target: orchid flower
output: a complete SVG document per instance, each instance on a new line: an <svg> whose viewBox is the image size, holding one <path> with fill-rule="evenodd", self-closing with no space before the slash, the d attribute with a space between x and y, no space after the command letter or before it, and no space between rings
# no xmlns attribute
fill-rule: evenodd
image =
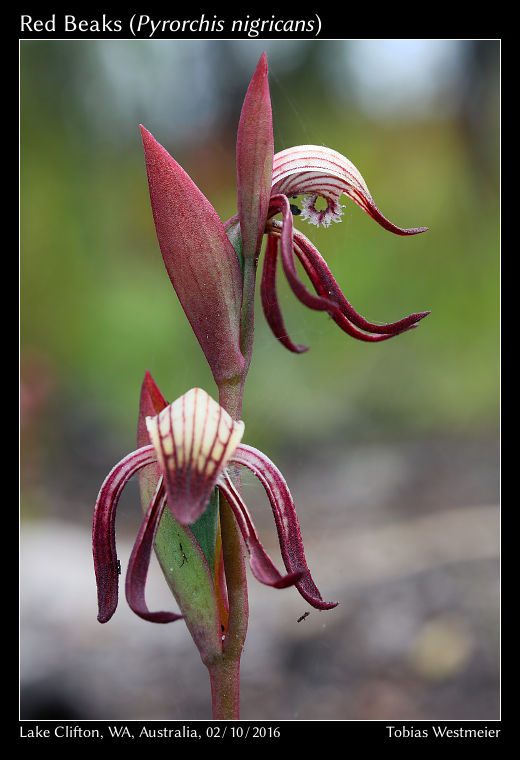
<svg viewBox="0 0 520 760"><path fill-rule="evenodd" d="M317 609L328 609L337 605L323 600L312 579L306 563L302 540L294 503L283 476L265 454L241 442L245 423L236 421L202 389L194 388L164 408L157 415L145 418L150 442L125 457L113 468L102 485L95 507L93 529L93 551L98 592L99 622L108 622L117 608L119 567L115 539L115 519L118 500L125 485L135 473L151 464L159 465L159 479L131 553L126 578L126 598L131 609L139 616L151 622L168 623L184 616L176 613L149 610L145 600L144 590L151 555L158 526L165 509L169 509L176 521L189 530L205 510L215 487L224 495L232 510L248 551L252 573L262 583L279 589L294 585L308 602ZM254 473L262 483L272 508L284 563L287 573L282 576L262 546L248 510L230 475L230 465L244 466Z"/></svg>
<svg viewBox="0 0 520 760"><path fill-rule="evenodd" d="M361 174L351 161L337 152L323 146L303 145L284 150L273 156L272 115L267 76L265 54L260 60L249 87L242 111L237 140L238 214L227 221L224 227L231 238L240 227L244 258L258 259L261 239L259 229L268 235L261 284L261 296L264 313L271 330L285 347L296 353L306 351L307 347L293 343L288 335L281 312L276 289L276 266L280 249L283 269L293 292L304 305L312 309L328 312L342 330L353 337L366 342L380 342L413 328L430 312L414 313L396 322L379 325L364 319L346 299L323 257L307 237L293 228L293 213L315 225L327 227L333 222L341 222L342 208L338 201L344 193L349 197L385 229L399 235L408 236L427 231L425 227L406 229L398 227L385 218L376 205ZM315 291L311 293L300 279L296 267L295 258L299 260ZM270 187L266 187L265 174L270 165L272 170ZM301 209L288 200L303 195ZM319 197L327 204L323 210L315 207ZM282 214L282 222L272 219L278 214ZM251 207L251 198L256 199L256 206Z"/></svg>
<svg viewBox="0 0 520 760"><path fill-rule="evenodd" d="M346 299L323 257L305 235L293 228L293 214L325 228L341 219L340 197L345 194L388 231L405 236L421 233L427 228L403 229L389 222L377 208L361 174L347 158L325 147L306 145L274 153L272 114L265 53L260 59L245 96L237 133L237 161L238 213L223 225L213 206L178 163L145 128L141 127L151 205L157 238L167 273L211 370L219 392L219 404L200 388L194 388L169 405L147 372L141 389L136 450L121 460L106 477L96 501L93 529L93 551L98 594L99 622L107 622L117 609L120 566L116 551L115 522L118 499L131 477L138 472L144 515L128 564L125 586L128 605L140 618L165 624L183 617L210 675L214 718L238 718L240 659L247 631L248 611L245 549L253 575L261 582L278 589L294 585L309 604L319 610L331 609L338 603L324 601L308 570L294 503L283 476L266 455L243 442L244 424L241 419L244 385L252 359L256 273L264 235L267 239L260 291L264 313L275 336L290 350L299 354L308 348L293 343L286 331L277 295L276 272L279 253L288 283L299 300L311 309L327 312L344 332L366 342L379 342L414 328L428 312L419 312L392 323L378 325L363 318ZM285 573L280 573L263 547L240 490L240 469L245 467L260 480L273 511ZM144 590L153 549L181 612L149 610ZM314 293L299 278L297 260L308 277ZM302 195L301 209L289 200ZM325 201L325 208L317 209L318 197Z"/></svg>

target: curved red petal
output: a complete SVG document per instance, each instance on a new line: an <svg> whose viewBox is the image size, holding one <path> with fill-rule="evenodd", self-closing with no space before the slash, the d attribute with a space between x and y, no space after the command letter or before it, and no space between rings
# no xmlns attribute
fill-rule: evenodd
<svg viewBox="0 0 520 760"><path fill-rule="evenodd" d="M329 311L337 310L336 304L329 299L310 293L299 278L296 268L294 257L293 224L289 201L285 195L276 195L271 198L270 214L282 213L283 221L280 229L280 245L282 264L290 286L297 298L306 306L314 310Z"/></svg>
<svg viewBox="0 0 520 760"><path fill-rule="evenodd" d="M331 315L341 329L352 337L365 342L381 342L397 335L406 330L388 334L374 335L365 333L356 328L342 312L336 302L327 297L311 294L299 278L294 259L294 245L292 216L288 199L283 195L278 195L271 198L270 214L282 212L283 222L279 229L280 233L282 264L290 286L296 296L302 304L314 310L325 311Z"/></svg>
<svg viewBox="0 0 520 760"><path fill-rule="evenodd" d="M269 326L277 339L289 350L295 353L302 353L308 350L307 346L293 343L288 335L281 312L277 294L276 283L276 269L278 253L278 239L273 235L269 235L264 256L264 262L261 285L261 299L264 313Z"/></svg>
<svg viewBox="0 0 520 760"><path fill-rule="evenodd" d="M262 484L271 504L278 534L281 552L286 569L290 572L303 571L303 576L295 584L301 594L314 608L325 610L337 606L338 602L328 602L324 601L312 578L306 562L302 538L294 504L290 492L282 475L273 463L261 451L240 443L232 457L232 461L249 469L256 475Z"/></svg>
<svg viewBox="0 0 520 760"><path fill-rule="evenodd" d="M306 306L313 309L326 311L336 308L333 302L319 296L312 295L299 279L296 268L294 258L293 224L289 201L285 195L276 195L271 198L270 215L281 213L284 221L277 229L279 230L282 265L290 286L297 298Z"/></svg>
<svg viewBox="0 0 520 760"><path fill-rule="evenodd" d="M326 298L331 298L335 301L343 316L357 327L368 332L377 334L396 333L403 332L412 325L416 324L430 313L429 311L412 314L396 322L379 325L368 321L355 310L345 297L323 257L310 241L298 231L294 230L294 251L310 279L317 293Z"/></svg>
<svg viewBox="0 0 520 760"><path fill-rule="evenodd" d="M380 211L370 196L363 195L362 193L360 198L355 197L352 193L347 193L353 200L381 226L388 231L401 236L410 236L422 233L428 231L429 227L405 228L400 228L388 220Z"/></svg>
<svg viewBox="0 0 520 760"><path fill-rule="evenodd" d="M154 493L134 545L127 570L125 589L128 604L135 614L148 621L158 623L168 623L186 617L182 615L164 611L150 612L145 600L145 587L150 561L151 554L154 546L156 532L166 503L165 489L161 478Z"/></svg>
<svg viewBox="0 0 520 760"><path fill-rule="evenodd" d="M154 446L148 445L137 450L126 457L113 468L103 483L96 502L93 521L93 553L98 595L98 620L102 623L107 622L113 615L117 606L118 598L118 591L119 571L115 540L115 520L117 504L123 488L132 476L139 470L157 460Z"/></svg>
<svg viewBox="0 0 520 760"><path fill-rule="evenodd" d="M285 577L280 574L263 548L246 506L227 474L224 472L218 484L219 488L226 498L233 512L249 552L251 569L255 577L262 583L279 589L294 585L300 580L304 571L299 568L293 568Z"/></svg>

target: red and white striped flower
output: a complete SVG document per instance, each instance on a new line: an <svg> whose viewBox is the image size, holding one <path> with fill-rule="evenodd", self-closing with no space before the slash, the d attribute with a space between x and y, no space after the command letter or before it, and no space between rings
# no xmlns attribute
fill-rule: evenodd
<svg viewBox="0 0 520 760"><path fill-rule="evenodd" d="M339 201L343 193L349 197L385 229L402 236L410 236L426 231L425 227L405 229L392 224L378 209L361 174L351 161L335 151L322 146L302 145L279 152L274 156L271 194L266 232L268 236L261 287L262 303L267 320L275 336L290 350L299 353L308 349L304 346L294 344L287 333L279 305L276 288L276 264L280 251L283 268L291 288L299 300L309 308L328 312L340 327L351 336L367 342L378 342L395 336L416 326L429 312L414 313L396 322L378 325L363 318L346 299L323 257L307 237L293 227L293 214L299 215L314 225L328 227L331 222L340 222L343 211ZM309 291L298 276L295 259L300 261L313 286L315 294ZM288 201L296 196L303 196L301 210ZM327 203L323 209L316 208L319 197ZM281 222L271 219L279 213L283 216Z"/></svg>
<svg viewBox="0 0 520 760"><path fill-rule="evenodd" d="M131 609L142 618L159 623L167 623L184 616L169 612L151 612L145 603L144 589L156 532L164 510L168 508L182 526L191 526L205 510L215 486L224 495L233 512L249 554L251 569L256 578L264 584L279 588L295 585L303 597L317 609L330 609L337 604L323 600L311 577L306 561L300 530L293 500L283 476L264 453L241 443L245 423L234 421L227 412L202 389L194 388L153 416L145 418L150 442L127 456L112 469L102 486L95 507L93 529L93 550L98 592L99 622L108 622L117 607L119 569L115 538L115 517L118 500L125 485L135 473L151 464L158 466L159 479L132 551L126 577L126 597ZM272 508L284 563L288 573L281 575L263 548L248 510L227 469L230 464L246 467L258 477L264 488Z"/></svg>
<svg viewBox="0 0 520 760"><path fill-rule="evenodd" d="M328 227L333 222L341 221L343 210L340 200L344 193L385 229L399 235L410 236L426 231L425 227L401 228L389 221L378 209L361 174L351 161L336 151L323 146L303 145L284 150L274 155L273 146L272 114L267 75L267 61L263 55L250 84L241 115L237 140L238 213L224 225L230 240L240 235L244 260L258 260L263 233L268 235L261 286L262 304L267 321L274 334L288 350L300 353L307 350L306 346L294 344L288 335L281 312L276 289L276 271L279 252L285 274L294 293L303 304L312 309L328 312L343 331L360 340L368 342L383 341L415 327L429 312L419 312L392 323L377 324L364 319L347 300L322 256L308 238L293 227L293 213L318 226ZM302 264L315 292L311 293L298 276L296 258ZM301 195L301 208L288 200ZM323 208L316 207L320 197L325 204ZM282 221L272 220L277 214L282 214ZM272 167L270 186L267 175Z"/></svg>
<svg viewBox="0 0 520 760"><path fill-rule="evenodd" d="M301 215L311 223L328 227L332 221L339 222L342 213L339 201L342 194L347 195L382 226L389 231L405 236L417 234L426 231L425 227L406 229L398 227L385 218L377 207L361 174L351 161L336 151L323 146L301 145L281 151L275 155L273 160L272 195L282 194L291 197L303 194L307 196L302 205ZM326 209L319 211L314 207L319 196L324 198L328 204Z"/></svg>

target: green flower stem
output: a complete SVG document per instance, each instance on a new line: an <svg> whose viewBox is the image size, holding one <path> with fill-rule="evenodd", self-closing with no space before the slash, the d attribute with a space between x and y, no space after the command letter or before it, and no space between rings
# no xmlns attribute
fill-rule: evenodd
<svg viewBox="0 0 520 760"><path fill-rule="evenodd" d="M246 637L248 620L248 602L245 551L244 545L232 511L222 493L220 499L220 521L224 566L229 606L228 628L222 644L222 655L207 664L210 676L214 719L230 720L239 718L240 659ZM219 402L236 420L240 419L245 376L232 383L220 387ZM236 486L240 487L240 478L238 468L231 474Z"/></svg>
<svg viewBox="0 0 520 760"><path fill-rule="evenodd" d="M234 659L222 659L214 663L213 666L208 668L210 676L213 711L213 718L217 720L235 720L239 718L239 680L240 658Z"/></svg>
<svg viewBox="0 0 520 760"><path fill-rule="evenodd" d="M220 520L224 565L229 606L228 629L222 644L222 655L207 664L210 676L214 719L239 719L240 660L246 637L248 621L248 603L245 549L242 538L231 509L222 493L220 499ZM244 260L244 282L241 329L241 350L245 360L245 366L243 374L232 381L221 384L219 388L219 404L236 420L241 420L243 394L246 376L251 362L254 332L254 298L257 261L253 260ZM240 488L240 469L236 468L231 474L236 487Z"/></svg>
<svg viewBox="0 0 520 760"><path fill-rule="evenodd" d="M228 629L222 645L222 655L207 665L210 676L214 719L235 720L239 718L240 660L246 637L248 620L248 605L246 567L243 544L232 512L225 499L221 495L220 504L220 514L222 541L229 607Z"/></svg>
<svg viewBox="0 0 520 760"><path fill-rule="evenodd" d="M221 498L221 525L224 565L226 576L229 606L229 613L228 630L223 643L223 658L240 658L246 637L249 611L248 604L245 552L242 539L232 511L225 498Z"/></svg>
<svg viewBox="0 0 520 760"><path fill-rule="evenodd" d="M245 373L236 377L229 381L219 384L219 405L226 410L234 420L238 421L241 419L242 409L243 390L245 381Z"/></svg>

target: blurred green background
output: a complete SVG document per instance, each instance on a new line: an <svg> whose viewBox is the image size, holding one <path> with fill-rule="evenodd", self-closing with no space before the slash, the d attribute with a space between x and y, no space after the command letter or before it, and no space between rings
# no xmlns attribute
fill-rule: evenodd
<svg viewBox="0 0 520 760"><path fill-rule="evenodd" d="M311 346L304 356L291 355L271 336L258 302L254 356L244 398L245 442L266 450L277 462L305 471L336 447L434 440L455 441L463 447L484 440L487 463L497 457L499 348L499 41L444 40L272 41L22 41L20 59L21 103L21 346L22 517L34 520L58 519L88 527L96 493L105 472L134 445L139 388L147 368L170 401L197 384L215 395L211 375L164 270L154 231L138 124L142 122L184 167L225 220L236 212L235 140L242 99L259 56L268 51L276 151L303 143L324 144L346 155L361 171L381 212L400 227L429 226L428 233L405 239L384 231L346 197L343 223L319 230L296 218L295 224L316 243L351 303L369 320L390 322L414 311L432 310L417 330L381 344L363 344L344 335L326 315L304 309L279 277L282 308L292 340Z"/></svg>
<svg viewBox="0 0 520 760"><path fill-rule="evenodd" d="M234 43L194 41L22 42L21 73L22 358L39 354L62 392L79 404L94 401L102 406L102 416L123 433L133 432L137 394L146 367L171 400L197 383L212 391L211 378L165 274L154 234L138 125L143 122L188 171L224 219L236 212L235 139L241 100L258 53L266 46L269 54L276 150L304 143L325 144L345 154L360 168L378 205L391 220L402 226L429 226L430 232L407 240L387 233L347 200L343 223L323 231L300 221L300 228L316 242L351 302L371 320L391 321L415 310L432 309L432 315L413 333L374 347L349 340L322 314L310 313L282 289L288 326L294 339L312 346L307 356L293 357L272 339L258 310L256 351L246 393L244 413L249 440L277 446L281 438L304 435L310 423L313 437L352 431L391 435L443 428L454 433L496 428L498 355L498 133L497 42L439 42L453 69L439 73L440 63L416 72L422 86L404 82L392 100L384 81L372 100L357 72L371 48L362 42Z"/></svg>

